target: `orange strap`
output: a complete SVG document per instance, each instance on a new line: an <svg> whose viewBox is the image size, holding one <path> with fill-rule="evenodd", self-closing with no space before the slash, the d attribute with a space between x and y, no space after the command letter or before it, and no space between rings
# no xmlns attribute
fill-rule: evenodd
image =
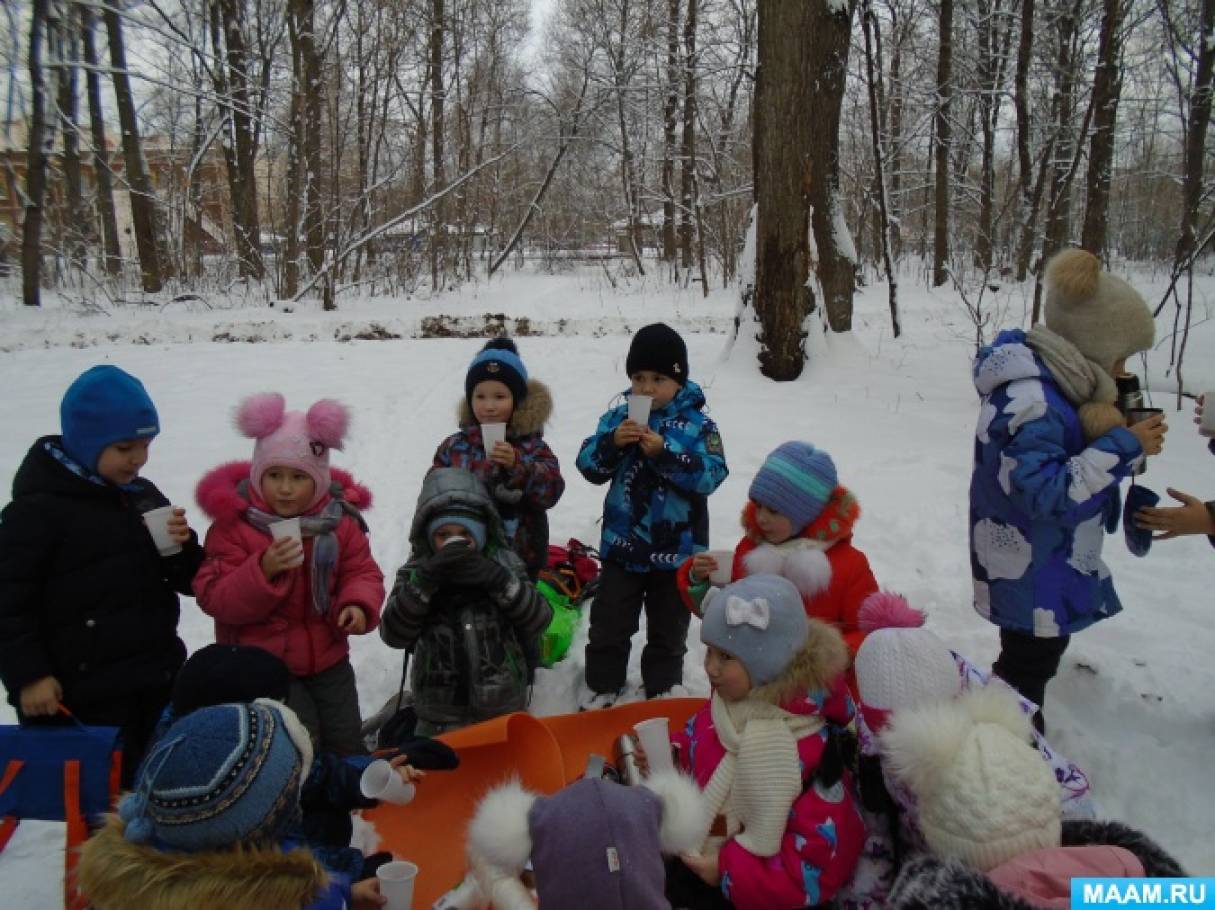
<svg viewBox="0 0 1215 910"><path fill-rule="evenodd" d="M2 778L0 778L0 794L4 793L12 783L18 773L24 765L24 761L19 759L11 759L7 764Z"/></svg>
<svg viewBox="0 0 1215 910"><path fill-rule="evenodd" d="M123 753L119 748L112 751L108 784L111 809L116 810L121 788L121 779L123 763Z"/></svg>
<svg viewBox="0 0 1215 910"><path fill-rule="evenodd" d="M5 816L0 821L0 851L3 850L11 838L18 824L18 819L13 816Z"/></svg>
<svg viewBox="0 0 1215 910"><path fill-rule="evenodd" d="M79 760L69 760L64 763L64 800L67 840L65 851L64 884L64 910L87 910L89 902L77 889L76 872L80 849L84 844L88 836L87 824L81 811L80 797L81 787L81 768Z"/></svg>

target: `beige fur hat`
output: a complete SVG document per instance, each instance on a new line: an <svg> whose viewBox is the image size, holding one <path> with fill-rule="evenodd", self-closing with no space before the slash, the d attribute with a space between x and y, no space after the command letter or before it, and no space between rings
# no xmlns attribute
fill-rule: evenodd
<svg viewBox="0 0 1215 910"><path fill-rule="evenodd" d="M1095 362L1112 376L1115 361L1151 347L1154 342L1154 323L1151 311L1140 294L1125 281L1101 270L1097 257L1082 249L1067 249L1055 255L1045 267L1046 298L1044 312L1046 326L1076 346L1086 358Z"/></svg>

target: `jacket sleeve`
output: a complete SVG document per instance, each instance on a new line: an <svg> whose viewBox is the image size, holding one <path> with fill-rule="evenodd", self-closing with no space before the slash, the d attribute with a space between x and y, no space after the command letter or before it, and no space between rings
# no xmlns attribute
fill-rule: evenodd
<svg viewBox="0 0 1215 910"><path fill-rule="evenodd" d="M10 502L0 515L0 679L14 700L24 686L53 673L52 663L39 630L39 618L42 614L44 583L50 572L57 544L52 521L33 505L22 500Z"/></svg>
<svg viewBox="0 0 1215 910"><path fill-rule="evenodd" d="M166 582L179 594L193 596L193 581L205 558L205 551L198 541L197 533L191 528L189 541L182 545L182 551L173 555L161 558Z"/></svg>
<svg viewBox="0 0 1215 910"><path fill-rule="evenodd" d="M717 428L714 422L706 418L694 438L688 438L676 433L664 433L664 449L650 461L657 473L674 486L687 493L709 495L719 487L729 473Z"/></svg>
<svg viewBox="0 0 1215 910"><path fill-rule="evenodd" d="M301 807L305 809L335 809L348 811L376 806L378 801L363 796L360 787L361 775L374 759L371 755L338 757L335 753L321 751L315 754L312 766L300 792Z"/></svg>
<svg viewBox="0 0 1215 910"><path fill-rule="evenodd" d="M843 577L844 583L839 593L838 603L840 628L850 652L854 656L864 638L864 633L859 630L858 625L860 608L867 598L879 590L878 585L865 555L849 544L849 551L839 570Z"/></svg>
<svg viewBox="0 0 1215 910"><path fill-rule="evenodd" d="M621 406L610 411L601 417L596 432L582 443L576 462L577 469L590 483L601 484L611 481L615 472L625 457L625 450L617 447L612 438L614 431L623 420L626 412Z"/></svg>
<svg viewBox="0 0 1215 910"><path fill-rule="evenodd" d="M676 584L681 600L691 613L698 617L702 616L701 604L710 586L707 579L700 582L693 582L691 578L692 558L687 558L676 571Z"/></svg>
<svg viewBox="0 0 1215 910"><path fill-rule="evenodd" d="M1143 453L1137 439L1125 428L1117 427L1091 442L1085 449L1070 457L1065 447L1065 428L1062 416L1048 408L1046 413L1021 425L1004 444L1001 457L1007 476L1009 496L1014 505L1035 520L1052 522L1065 527L1074 527L1105 509L1118 482L1131 474L1134 464ZM1008 424L1015 416L1002 411L993 421L991 432L1009 432Z"/></svg>
<svg viewBox="0 0 1215 910"><path fill-rule="evenodd" d="M230 625L244 625L262 622L275 611L287 595L289 584L286 572L280 574L274 582L267 581L259 563L271 539L266 538L265 545L250 553L239 539L239 531L234 522L215 522L208 532L205 545L206 558L194 579L194 593L200 609L220 622Z"/></svg>
<svg viewBox="0 0 1215 910"><path fill-rule="evenodd" d="M434 454L432 463L432 467L436 468L441 467L452 467L454 463L452 455L454 444L458 437L458 434L447 437L439 445Z"/></svg>
<svg viewBox="0 0 1215 910"><path fill-rule="evenodd" d="M531 581L522 560L511 551L501 550L494 557L511 572L511 579L505 587L490 593L492 598L508 620L520 634L530 639L539 636L548 626L552 620L552 607L546 598L539 592Z"/></svg>
<svg viewBox="0 0 1215 910"><path fill-rule="evenodd" d="M338 612L343 606L352 605L361 608L367 618L367 632L373 629L380 623L380 612L385 594L383 573L371 554L368 537L353 518L344 517L341 524L348 528L341 542L339 561L337 591L331 607Z"/></svg>
<svg viewBox="0 0 1215 910"><path fill-rule="evenodd" d="M515 466L508 475L509 486L522 491L523 502L534 509L548 510L554 507L564 492L565 484L556 455L543 440L539 439L535 446L516 446L517 460Z"/></svg>
<svg viewBox="0 0 1215 910"><path fill-rule="evenodd" d="M423 557L415 555L397 571L395 582L382 612L379 629L381 638L389 647L412 651L433 609L432 598L435 593L434 587L422 581L415 571Z"/></svg>

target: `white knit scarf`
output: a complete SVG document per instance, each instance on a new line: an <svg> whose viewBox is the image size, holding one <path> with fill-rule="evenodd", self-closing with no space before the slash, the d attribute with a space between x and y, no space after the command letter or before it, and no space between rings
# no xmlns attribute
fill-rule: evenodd
<svg viewBox="0 0 1215 910"><path fill-rule="evenodd" d="M1117 400L1117 389L1111 376L1097 363L1086 358L1074 344L1042 324L1037 324L1026 335L1026 344L1042 358L1062 392L1073 406L1078 407L1092 401L1111 404Z"/></svg>
<svg viewBox="0 0 1215 910"><path fill-rule="evenodd" d="M793 714L777 706L753 697L728 703L714 691L711 702L711 715L718 737L726 752L704 790L710 810L704 834L706 838L716 815L725 815L728 835L735 836L740 845L756 856L766 857L778 854L791 807L803 789L797 741L818 731L824 724L822 717Z"/></svg>

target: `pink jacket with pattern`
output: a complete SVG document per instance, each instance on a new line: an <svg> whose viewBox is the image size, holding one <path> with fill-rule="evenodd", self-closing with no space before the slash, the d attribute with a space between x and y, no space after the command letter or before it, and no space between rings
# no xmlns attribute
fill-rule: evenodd
<svg viewBox="0 0 1215 910"><path fill-rule="evenodd" d="M194 592L200 608L214 618L217 643L258 646L282 659L294 677L307 677L331 668L349 653L347 634L337 627L338 614L347 604L359 607L367 618L367 632L377 627L385 592L382 572L371 555L367 535L352 516L345 515L335 528L339 547L338 561L329 583L330 607L326 616L319 616L313 607L310 583L312 538L304 538L305 563L300 567L282 572L272 582L266 580L259 563L272 538L244 518L250 505L269 511L255 494L252 504L237 488L249 476L250 462L232 462L210 471L199 483L195 496L202 509L214 520L205 538L205 560L194 580ZM332 479L342 487L345 500L361 510L370 506L371 494L347 473L333 468ZM331 498L327 494L309 514L321 511Z"/></svg>
<svg viewBox="0 0 1215 910"><path fill-rule="evenodd" d="M852 783L847 773L841 782L827 790L811 780L822 756L827 737L826 727L797 741L804 789L794 804L778 855L766 858L757 857L730 838L722 848L719 859L724 894L738 910L791 910L827 902L852 876L865 839L865 828L852 795ZM703 790L726 753L714 727L708 704L690 718L684 731L673 734L672 741L680 746L680 762ZM829 724L842 727L851 721L855 708L842 674L829 689L798 695L780 706L793 714L822 716Z"/></svg>

